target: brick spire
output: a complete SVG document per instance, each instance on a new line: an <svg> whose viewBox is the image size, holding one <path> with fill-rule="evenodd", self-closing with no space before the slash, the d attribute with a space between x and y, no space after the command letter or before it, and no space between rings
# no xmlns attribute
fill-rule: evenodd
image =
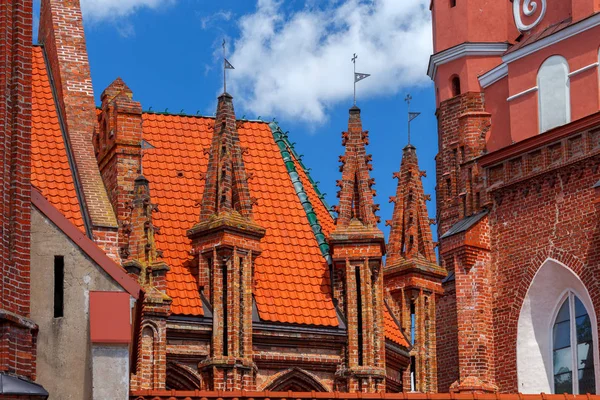
<svg viewBox="0 0 600 400"><path fill-rule="evenodd" d="M201 222L205 221L214 216L235 211L248 220L252 220L252 203L248 186L246 172L244 167L237 129L232 96L224 92L219 98L213 138L210 149L208 167L200 217Z"/></svg>
<svg viewBox="0 0 600 400"><path fill-rule="evenodd" d="M343 143L346 147L344 156L340 158L342 164L342 180L338 181L340 202L337 208L338 216L335 230L330 234L329 239L336 277L343 288L336 300L343 308L347 320L348 340L348 348L344 366L338 373L340 384L350 392L383 392L385 388L385 345L383 311L384 307L383 292L382 258L385 253L385 246L383 233L377 226L378 219L375 215L376 206L373 201L374 192L371 188L374 182L369 173L371 156L366 154L366 145L368 141L368 132L363 131L359 108L355 106L350 109L348 131L343 133Z"/></svg>
<svg viewBox="0 0 600 400"><path fill-rule="evenodd" d="M436 263L436 259L426 204L428 197L424 193L421 178L425 173L420 171L415 147L409 144L403 150L400 172L393 174L398 180L396 196L389 199L395 204L392 220L386 222L391 228L388 245L388 250L384 272L384 283L386 291L395 305L396 318L400 321L403 329L410 336L412 347L409 354L415 363L413 377L407 369L403 380L406 386L421 392L437 392L436 347L435 328L436 324L435 315L437 296L443 293L441 282L446 275L445 270ZM414 322L410 318L414 313L415 317Z"/></svg>
<svg viewBox="0 0 600 400"><path fill-rule="evenodd" d="M131 381L132 387L138 389L166 389L166 363L154 360L166 360L166 320L170 314L171 299L166 293L166 275L169 270L168 265L163 261L159 260L161 253L157 250L154 236L158 233L158 228L153 223L152 217L157 208L151 201L149 182L144 176L140 175L134 180L133 199L129 204L131 210L129 223L125 225L124 231L129 245L122 249L122 256L126 259L123 264L128 273L136 278L144 290L144 294L139 323L140 330L135 372L132 376ZM153 330L144 329L149 326L153 326ZM150 340L148 335L157 335Z"/></svg>
<svg viewBox="0 0 600 400"><path fill-rule="evenodd" d="M261 253L260 242L266 231L253 220L252 203L237 130L232 97L224 92L219 98L212 143L209 152L209 158L205 186L200 213L200 221L188 231L188 236L192 241L193 253L199 257L196 272L200 291L209 298L214 319L211 342L211 354L198 365L204 380L210 383L210 390L256 390L256 367L252 358L252 272L256 257Z"/></svg>
<svg viewBox="0 0 600 400"><path fill-rule="evenodd" d="M374 215L379 206L374 204L373 198L374 192L371 188L374 184L374 179L370 178L369 172L372 168L370 163L371 155L366 155L366 146L368 142L368 131L363 131L359 108L355 106L350 109L349 116L348 131L343 133L343 144L346 148L344 156L340 156L342 176L342 180L336 184L342 189L338 192L339 204L336 209L338 213L337 230L346 228L353 222L360 222L365 228L376 228L379 218Z"/></svg>
<svg viewBox="0 0 600 400"><path fill-rule="evenodd" d="M392 220L386 222L391 228L387 250L387 265L395 264L401 259L413 259L420 258L431 263L436 262L432 237L426 203L429 197L424 194L421 178L426 173L419 170L416 148L408 144L403 150L400 172L393 174L398 180L396 196L389 199L395 203Z"/></svg>

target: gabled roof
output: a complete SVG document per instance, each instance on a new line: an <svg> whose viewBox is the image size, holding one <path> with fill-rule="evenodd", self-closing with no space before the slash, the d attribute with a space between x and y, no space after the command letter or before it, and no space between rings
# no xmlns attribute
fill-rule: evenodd
<svg viewBox="0 0 600 400"><path fill-rule="evenodd" d="M70 221L80 230L84 231L84 224L67 155L47 72L42 48L35 45L32 49L33 62L32 81L32 155L32 170L31 183Z"/></svg>
<svg viewBox="0 0 600 400"><path fill-rule="evenodd" d="M338 320L332 301L328 267L291 180L269 124L261 121L237 121L241 146L248 149L244 159L245 169L254 178L249 181L250 194L258 200L253 209L255 222L266 229L266 235L261 241L262 252L255 263L255 299L260 318L272 322L328 326L338 326ZM172 269L167 275L168 295L173 298L172 313L185 315L202 315L202 307L195 279L186 265L192 261L190 241L185 232L199 220L199 206L204 188L203 176L207 168L207 157L204 151L209 147L214 125L214 118L144 113L144 138L157 148L145 152L144 159L144 173L150 182L153 200L160 207L153 220L162 229L156 239L158 248L164 252L164 259ZM311 185L305 188L310 197L317 197ZM321 205L319 212L331 218Z"/></svg>

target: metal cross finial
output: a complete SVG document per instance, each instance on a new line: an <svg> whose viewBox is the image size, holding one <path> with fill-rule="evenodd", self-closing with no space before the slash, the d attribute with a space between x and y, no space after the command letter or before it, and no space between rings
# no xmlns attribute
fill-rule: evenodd
<svg viewBox="0 0 600 400"><path fill-rule="evenodd" d="M405 99L405 100L407 104L408 116L408 145L410 145L411 139L411 121L418 117L420 114L420 112L411 112L410 109L410 105L412 98L413 97L409 94L408 93Z"/></svg>
<svg viewBox="0 0 600 400"><path fill-rule="evenodd" d="M225 56L226 54L226 42L224 38L222 43L223 51L223 79L224 93L228 92L227 91L226 84L226 70L229 69L234 69L233 65L227 60Z"/></svg>
<svg viewBox="0 0 600 400"><path fill-rule="evenodd" d="M370 76L370 74L358 73L356 71L356 61L358 57L356 53L354 53L352 58L351 59L354 65L354 106L356 106L356 83Z"/></svg>

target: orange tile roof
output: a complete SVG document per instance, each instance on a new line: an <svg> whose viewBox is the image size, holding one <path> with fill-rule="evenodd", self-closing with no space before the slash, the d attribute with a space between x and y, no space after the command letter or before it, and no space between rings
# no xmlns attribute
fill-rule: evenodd
<svg viewBox="0 0 600 400"><path fill-rule="evenodd" d="M338 326L338 321L331 297L327 263L321 253L304 211L295 191L269 125L263 122L241 122L238 129L241 145L249 149L244 157L246 170L253 176L249 183L251 194L259 200L254 207L254 219L267 230L261 244L263 251L255 262L255 299L261 319L272 322L332 326ZM207 168L207 157L203 152L210 144L214 123L212 118L144 113L144 138L157 148L146 152L144 158L144 174L150 181L153 201L159 205L159 212L154 215L154 222L162 229L157 239L157 247L163 251L165 261L172 267L167 276L168 293L173 299L172 311L176 314L202 315L202 308L195 279L185 265L192 259L189 253L191 246L185 232L198 221L199 206L205 182L200 178ZM306 190L310 196L317 197L312 186L307 185Z"/></svg>
<svg viewBox="0 0 600 400"><path fill-rule="evenodd" d="M33 86L32 95L32 175L31 180L32 184L39 189L45 198L76 226L83 231L84 225L80 209L59 123L41 47L34 46L32 49L33 65L32 82Z"/></svg>
<svg viewBox="0 0 600 400"><path fill-rule="evenodd" d="M389 310L387 305L384 305L384 327L386 338L399 345L408 348L410 346L404 335L400 330L398 325L396 321L392 316Z"/></svg>

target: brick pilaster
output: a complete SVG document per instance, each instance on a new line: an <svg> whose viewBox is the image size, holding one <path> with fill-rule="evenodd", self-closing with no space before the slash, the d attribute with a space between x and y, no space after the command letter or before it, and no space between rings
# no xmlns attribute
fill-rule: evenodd
<svg viewBox="0 0 600 400"><path fill-rule="evenodd" d="M337 277L344 282L345 291L340 291L341 298L339 304L343 305L348 327L348 346L344 363L339 369L337 375L338 387L353 392L377 393L385 391L385 338L383 320L383 285L382 258L385 253L385 246L383 234L377 227L378 217L374 214L378 207L373 201L374 192L372 188L374 181L369 174L371 157L365 153L368 140L368 132L363 131L359 108L353 106L350 110L348 131L343 133L343 143L346 148L344 156L340 157L342 176L342 180L338 181L340 202L336 209L338 213L336 228L329 238L330 247Z"/></svg>
<svg viewBox="0 0 600 400"><path fill-rule="evenodd" d="M254 261L261 251L260 242L266 231L252 219L252 204L237 129L232 97L225 92L219 98L202 202L200 212L200 221L187 232L192 241L193 252L198 255L198 278L200 285L208 285L204 289L213 308L213 326L210 356L198 365L208 390L254 390L256 385L256 367L252 358L252 274Z"/></svg>
<svg viewBox="0 0 600 400"><path fill-rule="evenodd" d="M31 187L30 180L32 73L31 48L32 36L32 2L28 0L10 0L0 3L0 102L0 278L0 353L0 373L7 373L30 379L35 379L36 348L37 325L29 320L30 310L30 237Z"/></svg>

